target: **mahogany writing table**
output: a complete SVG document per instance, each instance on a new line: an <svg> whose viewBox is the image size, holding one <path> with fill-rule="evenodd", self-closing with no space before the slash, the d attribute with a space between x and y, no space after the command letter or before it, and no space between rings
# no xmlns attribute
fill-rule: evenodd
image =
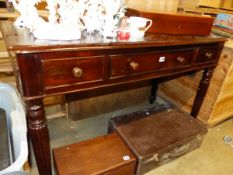
<svg viewBox="0 0 233 175"><path fill-rule="evenodd" d="M180 74L203 70L203 76L200 82L196 97L192 108L191 115L196 117L206 93L213 71L217 64L225 39L214 36L185 36L165 35L147 34L143 39L124 41L118 41L114 39L105 39L98 35L92 36L87 36L75 41L45 41L37 40L31 35L27 29L13 26L11 22L2 22L1 27L6 46L12 59L14 70L16 76L18 89L26 105L27 113L27 125L29 134L33 147L40 175L51 175L51 161L49 139L47 124L43 106L43 98L49 96L61 94L67 94L96 88L107 87L146 80L155 80L162 77L169 77ZM152 87L151 102L155 99L155 92L158 85L154 83Z"/></svg>

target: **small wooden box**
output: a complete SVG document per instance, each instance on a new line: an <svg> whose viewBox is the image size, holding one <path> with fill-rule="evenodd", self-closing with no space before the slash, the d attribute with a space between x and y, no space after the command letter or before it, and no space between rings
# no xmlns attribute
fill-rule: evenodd
<svg viewBox="0 0 233 175"><path fill-rule="evenodd" d="M99 137L89 140L69 145L54 149L53 152L55 167L58 175L107 175L105 174L112 175L133 175L135 168L136 160L124 143L120 138L120 137L115 134L110 134L110 135Z"/></svg>
<svg viewBox="0 0 233 175"><path fill-rule="evenodd" d="M149 33L162 34L170 34L189 35L201 35L205 36L210 34L214 19L213 17L191 15L171 14L148 12L146 12L128 8L127 11L126 15L129 16L137 16L147 18L152 20L152 25L147 32Z"/></svg>
<svg viewBox="0 0 233 175"><path fill-rule="evenodd" d="M178 110L168 105L162 105L157 107L124 115L116 117L111 119L109 123L109 132L115 131L124 141L132 151L137 159L136 175L141 175L146 172L155 168L174 159L199 147L202 141L203 137L207 130L203 124L189 115Z"/></svg>

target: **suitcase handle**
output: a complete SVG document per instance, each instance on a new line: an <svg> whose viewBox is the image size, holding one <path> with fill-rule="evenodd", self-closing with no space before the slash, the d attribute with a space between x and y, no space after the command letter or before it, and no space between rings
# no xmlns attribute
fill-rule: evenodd
<svg viewBox="0 0 233 175"><path fill-rule="evenodd" d="M169 152L169 157L176 158L174 157L178 157L188 152L189 148L190 148L190 144L189 143L184 145L183 145L180 147L174 149L173 151Z"/></svg>

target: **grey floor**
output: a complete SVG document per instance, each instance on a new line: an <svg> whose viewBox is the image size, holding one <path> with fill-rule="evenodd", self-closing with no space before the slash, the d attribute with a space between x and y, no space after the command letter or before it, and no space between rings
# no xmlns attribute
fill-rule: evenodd
<svg viewBox="0 0 233 175"><path fill-rule="evenodd" d="M146 175L216 175L233 175L233 149L230 145L226 145L223 141L223 136L228 135L233 138L233 119L230 119L214 127L209 129L201 147L177 159L158 168L146 173ZM142 104L102 115L78 121L72 121L64 117L49 120L49 128L52 148L63 146L63 145L81 141L98 136L103 135L107 133L107 127L109 118L115 116L133 111L140 110L152 105L150 105L147 103L142 103ZM32 169L31 168L30 174L37 175L38 173L37 169L34 162ZM53 172L54 175L57 173Z"/></svg>

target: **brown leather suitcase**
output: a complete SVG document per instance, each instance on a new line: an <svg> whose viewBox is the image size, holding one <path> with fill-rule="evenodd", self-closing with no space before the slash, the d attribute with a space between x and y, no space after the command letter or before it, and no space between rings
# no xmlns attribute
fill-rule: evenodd
<svg viewBox="0 0 233 175"><path fill-rule="evenodd" d="M53 152L55 167L58 175L133 175L135 170L136 160L125 144L118 135L114 134L110 134L110 135L99 137L89 140L69 145L54 149Z"/></svg>
<svg viewBox="0 0 233 175"><path fill-rule="evenodd" d="M207 131L206 127L199 121L193 118L189 115L175 108L170 105L159 105L159 106L144 110L112 118L109 122L109 132L115 131L124 141L128 146L134 154L137 159L136 175L140 175L163 164L172 160L186 153L191 151L200 146L204 135Z"/></svg>

